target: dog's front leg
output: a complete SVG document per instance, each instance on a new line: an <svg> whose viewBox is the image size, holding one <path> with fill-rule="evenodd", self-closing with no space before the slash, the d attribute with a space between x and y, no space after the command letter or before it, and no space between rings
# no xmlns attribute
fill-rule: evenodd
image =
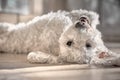
<svg viewBox="0 0 120 80"><path fill-rule="evenodd" d="M44 63L53 64L57 64L58 62L57 56L56 56L42 52L38 51L34 52L30 52L27 57L27 60L32 63L37 63L46 64Z"/></svg>

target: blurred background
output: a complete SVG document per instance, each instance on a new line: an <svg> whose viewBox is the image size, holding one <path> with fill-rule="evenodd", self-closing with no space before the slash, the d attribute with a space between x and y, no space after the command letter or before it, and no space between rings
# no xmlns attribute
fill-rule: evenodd
<svg viewBox="0 0 120 80"><path fill-rule="evenodd" d="M0 22L7 22L16 24L20 22L26 22L32 19L36 16L45 14L51 11L64 10L69 11L79 9L85 9L95 11L100 15L100 20L101 24L99 25L98 29L102 32L104 41L115 42L120 42L120 0L0 0Z"/></svg>

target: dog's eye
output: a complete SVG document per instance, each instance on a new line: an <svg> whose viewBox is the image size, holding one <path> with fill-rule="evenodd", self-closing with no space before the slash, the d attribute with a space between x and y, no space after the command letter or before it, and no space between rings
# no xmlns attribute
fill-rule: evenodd
<svg viewBox="0 0 120 80"><path fill-rule="evenodd" d="M73 41L69 41L65 44L70 47L73 43Z"/></svg>
<svg viewBox="0 0 120 80"><path fill-rule="evenodd" d="M92 47L93 46L89 43L86 43L86 48L88 48L88 49Z"/></svg>

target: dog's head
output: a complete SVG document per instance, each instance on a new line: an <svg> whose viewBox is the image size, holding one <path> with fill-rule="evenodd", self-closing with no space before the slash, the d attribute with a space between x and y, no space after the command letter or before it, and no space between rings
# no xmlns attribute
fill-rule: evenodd
<svg viewBox="0 0 120 80"><path fill-rule="evenodd" d="M97 58L102 59L109 56L108 50L104 45L102 38L101 40L101 35L100 30L99 32L97 28L96 30L96 25L99 23L98 16L99 18L98 14L97 14L93 12L81 10L75 10L77 11L73 11L70 13L72 20L73 24L69 25L71 26L66 27L66 28L62 34L59 40L60 46L60 51L61 51L59 56L63 61L75 63L88 63L92 62L93 64L93 58L95 57L99 57Z"/></svg>
<svg viewBox="0 0 120 80"><path fill-rule="evenodd" d="M59 57L60 55L60 59L61 57L63 61L77 63L86 63L87 55L87 54L92 52L94 49L94 45L91 40L92 40L93 37L95 39L96 36L101 34L98 33L99 31L93 27L92 26L90 22L91 22L91 21L88 16L82 15L84 16L82 16L76 21L74 23L67 27L66 28L62 34L59 40L60 46L60 52L61 50ZM100 38L101 40L101 37Z"/></svg>

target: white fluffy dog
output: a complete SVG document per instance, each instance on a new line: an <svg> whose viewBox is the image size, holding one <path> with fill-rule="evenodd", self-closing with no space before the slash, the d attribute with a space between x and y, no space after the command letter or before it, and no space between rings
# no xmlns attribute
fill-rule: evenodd
<svg viewBox="0 0 120 80"><path fill-rule="evenodd" d="M4 52L15 53L29 53L27 57L27 58L29 62L38 63L47 63L51 64L66 63L78 63L82 64L83 63L87 63L99 65L119 65L120 55L114 53L109 50L105 47L101 38L101 34L96 28L97 24L99 24L99 19L98 21L99 15L94 12L83 10L74 10L70 12L60 11L56 12L52 12L42 16L39 16L35 18L27 23L22 23L15 25L7 23L0 23L0 51Z"/></svg>

